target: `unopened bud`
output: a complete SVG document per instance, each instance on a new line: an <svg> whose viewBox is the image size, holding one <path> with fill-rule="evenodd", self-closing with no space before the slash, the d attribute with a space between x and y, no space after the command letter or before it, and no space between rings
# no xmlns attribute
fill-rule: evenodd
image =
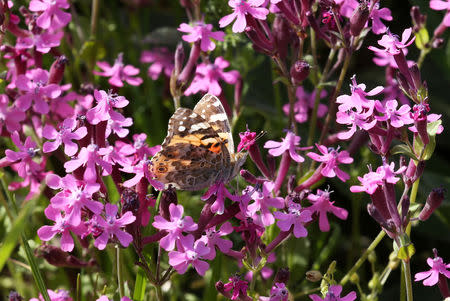
<svg viewBox="0 0 450 301"><path fill-rule="evenodd" d="M355 284L359 283L360 277L359 279L359 275L356 272L352 274L351 275L349 280L353 283Z"/></svg>
<svg viewBox="0 0 450 301"><path fill-rule="evenodd" d="M171 187L169 187L169 188L163 191L162 194L160 202L160 215L167 220L170 220L170 215L169 208L170 204L174 203L175 205L178 204L175 188Z"/></svg>
<svg viewBox="0 0 450 301"><path fill-rule="evenodd" d="M436 49L437 48L443 47L442 46L444 43L444 39L440 38L435 38L433 41L431 46L433 46L431 47Z"/></svg>
<svg viewBox="0 0 450 301"><path fill-rule="evenodd" d="M177 77L181 71L183 66L185 55L183 46L181 42L177 45L174 56L174 75Z"/></svg>
<svg viewBox="0 0 450 301"><path fill-rule="evenodd" d="M263 179L262 182L255 176L247 170L244 169L240 171L240 175L249 183L255 185L259 183L265 182L264 181Z"/></svg>
<svg viewBox="0 0 450 301"><path fill-rule="evenodd" d="M410 68L409 66L409 72L411 76L416 89L418 90L422 87L422 83L420 71L417 64L414 63Z"/></svg>
<svg viewBox="0 0 450 301"><path fill-rule="evenodd" d="M323 276L322 275L320 271L312 270L306 272L306 279L309 281L313 282L317 282L321 280Z"/></svg>
<svg viewBox="0 0 450 301"><path fill-rule="evenodd" d="M368 259L369 262L371 263L375 263L377 259L376 254L374 251L370 251L372 252L369 252Z"/></svg>
<svg viewBox="0 0 450 301"><path fill-rule="evenodd" d="M291 80L295 85L299 84L308 77L310 70L310 66L306 61L302 60L297 60L291 67L290 72Z"/></svg>
<svg viewBox="0 0 450 301"><path fill-rule="evenodd" d="M370 14L368 4L366 1L362 1L358 6L353 13L353 14L350 19L350 33L354 36L359 36L362 30L365 26L365 24L366 24Z"/></svg>
<svg viewBox="0 0 450 301"><path fill-rule="evenodd" d="M427 198L425 205L419 215L419 220L423 221L427 220L431 215L441 204L444 198L444 194L447 190L442 187L438 188L434 188L430 193Z"/></svg>
<svg viewBox="0 0 450 301"><path fill-rule="evenodd" d="M276 283L282 283L287 284L289 280L290 274L289 268L285 267L287 268L280 268L277 272L277 274L276 274L273 282Z"/></svg>
<svg viewBox="0 0 450 301"><path fill-rule="evenodd" d="M405 195L401 200L401 210L402 215L401 217L403 224L407 221L406 219L409 211L410 203L410 199L408 195Z"/></svg>
<svg viewBox="0 0 450 301"><path fill-rule="evenodd" d="M48 83L51 84L58 84L62 81L64 74L65 67L68 62L68 60L63 54L62 56L58 57L54 63L51 66L49 74L49 78Z"/></svg>
<svg viewBox="0 0 450 301"><path fill-rule="evenodd" d="M426 15L421 14L420 9L418 6L412 6L410 12L411 18L414 25L414 28L416 32L421 29L425 25L426 21Z"/></svg>
<svg viewBox="0 0 450 301"><path fill-rule="evenodd" d="M425 118L425 119L414 120L414 124L421 139L424 145L426 145L430 142L427 130L427 119Z"/></svg>
<svg viewBox="0 0 450 301"><path fill-rule="evenodd" d="M292 34L291 34L289 25L287 20L282 14L277 14L273 22L272 32L275 40L277 51L281 59L285 59L287 55L288 45L291 39Z"/></svg>
<svg viewBox="0 0 450 301"><path fill-rule="evenodd" d="M234 109L236 113L236 115L239 115L240 113L240 109L243 86L243 81L241 77L239 77L236 82L234 90Z"/></svg>

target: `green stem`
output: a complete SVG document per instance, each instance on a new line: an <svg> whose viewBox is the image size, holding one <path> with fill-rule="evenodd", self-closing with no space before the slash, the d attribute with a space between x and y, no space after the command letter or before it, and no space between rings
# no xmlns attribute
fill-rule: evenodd
<svg viewBox="0 0 450 301"><path fill-rule="evenodd" d="M163 296L161 286L159 285L155 285L155 287L157 298L158 301L162 301L163 300Z"/></svg>
<svg viewBox="0 0 450 301"><path fill-rule="evenodd" d="M406 300L409 301L413 301L412 285L411 274L410 265L410 261L408 260L409 261L402 260L402 268L405 282L406 292Z"/></svg>
<svg viewBox="0 0 450 301"><path fill-rule="evenodd" d="M353 274L354 273L355 273L364 262L367 258L369 254L373 251L382 240L386 234L384 231L380 231L376 238L374 240L369 246L367 249L358 260L354 265L346 274L341 280L340 283L341 285L345 285Z"/></svg>
<svg viewBox="0 0 450 301"><path fill-rule="evenodd" d="M117 245L116 248L116 258L117 276L119 292L119 295L121 299L124 295L124 289L122 276L121 261L120 252L121 252L119 247Z"/></svg>
<svg viewBox="0 0 450 301"><path fill-rule="evenodd" d="M92 9L90 29L90 37L91 39L95 39L97 30L98 20L99 11L100 1L98 0L93 0L92 3Z"/></svg>

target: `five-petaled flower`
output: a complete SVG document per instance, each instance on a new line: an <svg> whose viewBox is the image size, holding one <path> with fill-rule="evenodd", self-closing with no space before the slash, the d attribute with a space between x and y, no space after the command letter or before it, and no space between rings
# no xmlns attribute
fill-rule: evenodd
<svg viewBox="0 0 450 301"><path fill-rule="evenodd" d="M75 130L77 123L76 118L67 118L61 123L59 127L60 131L59 132L52 126L48 124L45 125L42 134L44 138L53 140L55 141L46 141L43 145L43 152L46 153L55 151L63 142L64 145L64 151L67 156L73 156L78 150L78 145L71 140L79 140L83 138L87 135L87 131L86 127L80 127Z"/></svg>
<svg viewBox="0 0 450 301"><path fill-rule="evenodd" d="M192 43L200 40L200 46L201 50L205 52L215 50L215 43L210 40L213 39L220 41L224 40L225 33L221 31L214 32L212 29L213 28L212 24L206 24L202 21L195 21L194 26L184 23L180 24L178 30L182 32L188 33L187 35L183 35L182 38L184 41Z"/></svg>
<svg viewBox="0 0 450 301"><path fill-rule="evenodd" d="M264 148L269 149L269 154L273 156L281 156L284 152L288 151L290 156L294 161L299 162L303 162L304 158L295 152L299 149L298 145L300 144L301 137L296 135L292 132L288 131L285 138L282 138L282 141L280 142L269 140L264 144Z"/></svg>
<svg viewBox="0 0 450 301"><path fill-rule="evenodd" d="M29 5L30 11L37 12L42 12L40 16L37 18L36 23L38 26L44 29L48 29L50 28L54 30L61 28L65 26L70 22L71 18L70 13L65 12L60 9L68 9L70 5L67 0L32 0Z"/></svg>
<svg viewBox="0 0 450 301"><path fill-rule="evenodd" d="M302 208L301 205L290 200L287 207L287 212L278 211L274 212L275 219L278 219L277 226L283 231L289 231L293 226L293 233L296 238L305 237L307 236L308 232L304 225L306 223L312 220L311 214L313 214L309 210Z"/></svg>
<svg viewBox="0 0 450 301"><path fill-rule="evenodd" d="M123 60L123 55L124 54L120 53L115 61L113 66L111 67L109 63L105 62L97 62L98 67L104 71L101 72L93 70L94 74L106 77L110 77L108 81L112 86L119 87L123 87L123 81L125 81L129 84L135 86L139 86L144 81L139 77L134 77L139 73L139 69L131 65L124 65Z"/></svg>
<svg viewBox="0 0 450 301"><path fill-rule="evenodd" d="M432 286L438 283L441 274L442 275L447 278L450 278L450 264L445 264L442 258L437 255L436 249L434 249L434 258L427 258L427 264L432 268L428 271L420 272L415 274L415 281L423 281L423 285L428 286ZM445 281L445 277L443 280Z"/></svg>
<svg viewBox="0 0 450 301"><path fill-rule="evenodd" d="M198 240L194 242L194 236L190 234L188 236L180 238L180 244L182 245L182 249L178 251L172 251L168 253L169 260L169 264L180 274L184 274L191 263L199 275L204 276L206 271L209 269L209 264L205 261L201 260L209 254L210 250L203 241Z"/></svg>
<svg viewBox="0 0 450 301"><path fill-rule="evenodd" d="M415 35L410 39L412 32L412 28L408 28L403 31L401 40L400 42L397 36L388 31L387 34L383 35L381 40L377 43L385 49L380 49L376 47L372 46L367 47L371 50L375 52L384 52L392 55L396 55L400 53L403 49L407 47L413 43L415 39Z"/></svg>
<svg viewBox="0 0 450 301"><path fill-rule="evenodd" d="M314 301L351 301L355 300L357 296L355 291L353 291L343 297L340 297L340 296L342 292L342 286L338 285L330 285L326 294L324 298L322 298L315 294L308 296Z"/></svg>
<svg viewBox="0 0 450 301"><path fill-rule="evenodd" d="M347 219L348 213L345 209L335 206L334 207L334 202L330 201L330 191L323 191L318 188L316 194L309 194L307 198L312 204L312 206L305 208L313 213L318 214L319 218L319 227L322 232L328 232L330 229L329 221L328 220L327 213L331 213L340 219L344 220Z"/></svg>
<svg viewBox="0 0 450 301"><path fill-rule="evenodd" d="M265 20L269 12L269 10L261 6L267 1L263 0L229 0L228 5L233 8L234 12L230 14L223 17L219 20L219 24L221 28L228 25L236 19L235 23L233 24L232 31L236 33L244 31L247 25L246 18L247 13L257 19Z"/></svg>
<svg viewBox="0 0 450 301"><path fill-rule="evenodd" d="M325 165L321 172L323 176L332 178L336 176L342 181L345 182L350 178L348 174L343 171L339 169L338 164L350 164L353 162L353 158L350 157L348 151L343 151L339 152L339 147L336 149L332 148L328 148L325 146L316 144L316 146L322 155L310 152L306 155L316 161L321 162Z"/></svg>

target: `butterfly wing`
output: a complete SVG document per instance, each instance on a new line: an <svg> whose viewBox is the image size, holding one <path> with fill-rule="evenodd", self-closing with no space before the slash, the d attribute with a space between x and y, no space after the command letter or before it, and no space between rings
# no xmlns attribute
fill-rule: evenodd
<svg viewBox="0 0 450 301"><path fill-rule="evenodd" d="M225 110L220 101L216 96L209 94L205 94L202 98L197 104L194 108L193 111L201 116L209 124L224 142L228 150L229 154L235 154L233 138L231 132L231 128L228 117Z"/></svg>
<svg viewBox="0 0 450 301"><path fill-rule="evenodd" d="M216 181L224 164L230 160L230 156L222 140L210 124L203 118L192 110L185 108L178 108L169 121L168 134L162 145L162 149L151 159L151 170L156 179L167 186L171 185L178 189L189 190L198 190L211 185Z"/></svg>

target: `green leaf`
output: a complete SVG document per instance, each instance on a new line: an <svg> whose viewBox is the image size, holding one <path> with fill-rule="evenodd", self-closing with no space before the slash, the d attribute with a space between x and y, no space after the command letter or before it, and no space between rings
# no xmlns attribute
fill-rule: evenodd
<svg viewBox="0 0 450 301"><path fill-rule="evenodd" d="M133 300L136 301L143 301L145 296L145 292L147 283L147 279L145 274L143 270L139 269L136 275L135 285L133 295Z"/></svg>
<svg viewBox="0 0 450 301"><path fill-rule="evenodd" d="M412 159L417 161L418 159L414 153L407 144L397 144L399 145L395 145L391 150L391 155L400 154L405 155L411 158Z"/></svg>
<svg viewBox="0 0 450 301"><path fill-rule="evenodd" d="M415 40L416 47L421 50L425 49L426 47L426 45L429 41L429 35L427 29L424 27L418 31L415 35L416 39Z"/></svg>
<svg viewBox="0 0 450 301"><path fill-rule="evenodd" d="M425 147L421 160L429 160L432 156L434 152L436 144L435 137L435 135L429 135L429 142ZM424 144L422 140L419 135L417 135L414 140L414 152L418 154L422 153L423 147L424 149Z"/></svg>
<svg viewBox="0 0 450 301"><path fill-rule="evenodd" d="M12 226L11 230L9 231L0 248L0 272L1 272L6 262L17 245L19 243L20 235L29 223L28 217L30 213L30 209L35 202L28 202L21 210L19 214L15 219Z"/></svg>
<svg viewBox="0 0 450 301"><path fill-rule="evenodd" d="M410 259L415 253L415 248L413 244L411 243L407 244L407 245L400 247L399 251L398 249L397 257L402 260L410 260Z"/></svg>
<svg viewBox="0 0 450 301"><path fill-rule="evenodd" d="M89 40L91 41L86 41L81 48L80 53L80 57L85 60L91 65L95 64L96 61L100 60L105 57L106 53L106 51L104 47L97 41Z"/></svg>
<svg viewBox="0 0 450 301"><path fill-rule="evenodd" d="M427 132L429 136L436 136L438 130L440 125L442 124L442 120L437 120L433 122L427 124Z"/></svg>

